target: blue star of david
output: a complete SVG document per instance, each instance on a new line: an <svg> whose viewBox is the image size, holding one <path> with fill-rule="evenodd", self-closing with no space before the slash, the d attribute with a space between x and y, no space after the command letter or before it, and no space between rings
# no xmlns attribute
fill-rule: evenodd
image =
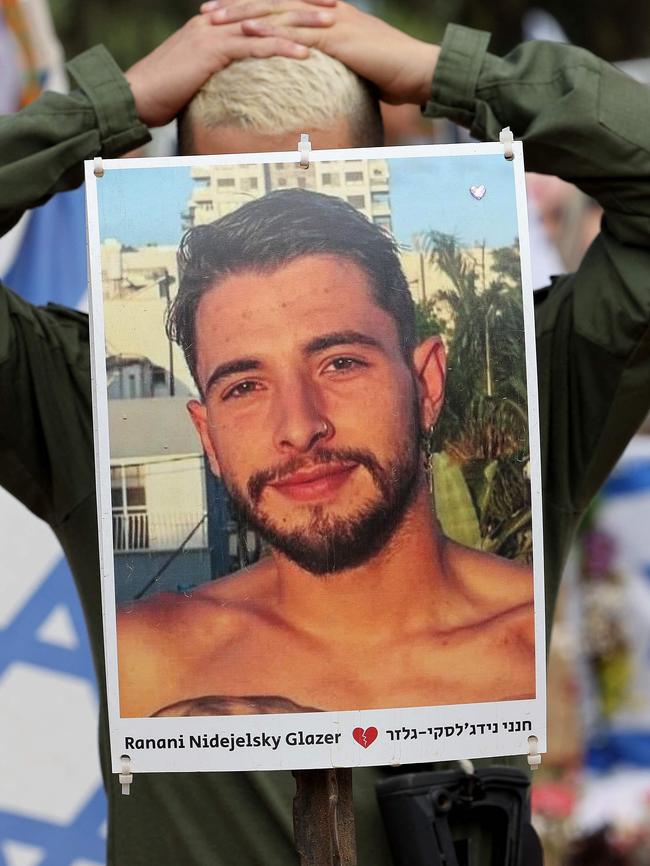
<svg viewBox="0 0 650 866"><path fill-rule="evenodd" d="M11 663L21 662L78 677L95 685L95 678L83 615L66 561L61 559L6 628L0 630L0 677ZM84 859L100 863L105 862L105 842L99 830L106 819L106 803L103 789L100 784L72 823L64 827L45 821L32 819L0 810L0 843L10 840L44 848L46 855L38 866L68 866L76 860ZM37 638L36 632L53 610L62 605L67 608L79 639L79 646L67 648L44 643ZM4 857L0 847L0 866L9 866Z"/></svg>

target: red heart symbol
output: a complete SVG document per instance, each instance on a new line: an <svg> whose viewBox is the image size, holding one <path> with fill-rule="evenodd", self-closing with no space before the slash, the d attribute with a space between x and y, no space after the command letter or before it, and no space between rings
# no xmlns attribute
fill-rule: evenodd
<svg viewBox="0 0 650 866"><path fill-rule="evenodd" d="M366 728L365 730L359 726L354 729L352 734L355 741L364 748L368 748L376 739L378 735L378 731L375 726Z"/></svg>

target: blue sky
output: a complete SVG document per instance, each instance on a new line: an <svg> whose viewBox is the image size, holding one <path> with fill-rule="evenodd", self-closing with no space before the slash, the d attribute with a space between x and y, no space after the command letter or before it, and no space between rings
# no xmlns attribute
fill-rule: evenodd
<svg viewBox="0 0 650 866"><path fill-rule="evenodd" d="M389 160L393 230L400 243L410 243L413 234L431 229L456 235L462 245L473 245L477 241L485 241L488 247L497 247L511 244L518 233L515 202L514 166L500 154L475 156L427 157ZM482 200L476 200L469 191L473 187L485 186L486 191Z"/></svg>
<svg viewBox="0 0 650 866"><path fill-rule="evenodd" d="M108 170L97 185L100 217L100 234L102 239L114 238L127 245L140 246L150 243L165 244L178 244L182 233L180 213L184 212L193 186L189 167L159 168Z"/></svg>
<svg viewBox="0 0 650 866"><path fill-rule="evenodd" d="M515 207L513 166L500 154L474 156L422 157L407 159L390 159L390 192L394 233L400 243L410 244L413 234L433 229L456 235L464 246L485 240L488 247L503 246L511 243L518 233ZM137 246L149 243L177 244L182 233L180 215L184 211L192 188L189 167L160 169L152 168L108 170L98 185L100 208L100 229L102 238L113 237L126 244ZM477 201L470 193L470 187L482 185L486 188L484 197Z"/></svg>

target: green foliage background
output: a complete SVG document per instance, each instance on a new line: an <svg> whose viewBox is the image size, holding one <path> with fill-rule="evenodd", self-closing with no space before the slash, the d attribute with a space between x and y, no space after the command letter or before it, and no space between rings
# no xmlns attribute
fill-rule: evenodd
<svg viewBox="0 0 650 866"><path fill-rule="evenodd" d="M528 480L529 450L523 316L518 242L493 252L492 279L486 279L485 247L478 258L460 247L454 236L431 231L419 240L430 258L451 280L452 289L437 293L452 311L449 326L443 330L448 348L448 376L444 408L428 443L436 512L445 533L458 542L504 556L530 561L532 550L530 485ZM417 304L420 336L436 332L436 321L430 305Z"/></svg>

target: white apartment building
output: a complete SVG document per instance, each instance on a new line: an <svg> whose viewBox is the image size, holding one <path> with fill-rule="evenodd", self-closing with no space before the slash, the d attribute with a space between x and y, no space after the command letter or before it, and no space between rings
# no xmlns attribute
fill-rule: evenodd
<svg viewBox="0 0 650 866"><path fill-rule="evenodd" d="M294 163L283 162L258 165L220 165L192 167L191 172L195 184L184 219L186 227L209 223L245 204L249 200L260 197L275 189L299 187L341 197L378 225L390 231L392 227L389 193L389 172L387 160L382 159L360 160L313 162L306 171Z"/></svg>
<svg viewBox="0 0 650 866"><path fill-rule="evenodd" d="M102 278L104 301L104 325L106 341L109 399L178 395L182 397L196 392L180 346L167 340L164 326L167 309L178 290L177 247L158 245L135 247L126 246L113 239L107 239L101 245Z"/></svg>
<svg viewBox="0 0 650 866"><path fill-rule="evenodd" d="M177 268L177 245L149 245L137 247L129 247L114 239L108 237L101 246L102 282L104 299L112 299L137 294L141 296L160 297L166 296L169 286L177 284L178 277ZM167 282L170 277L172 282Z"/></svg>

